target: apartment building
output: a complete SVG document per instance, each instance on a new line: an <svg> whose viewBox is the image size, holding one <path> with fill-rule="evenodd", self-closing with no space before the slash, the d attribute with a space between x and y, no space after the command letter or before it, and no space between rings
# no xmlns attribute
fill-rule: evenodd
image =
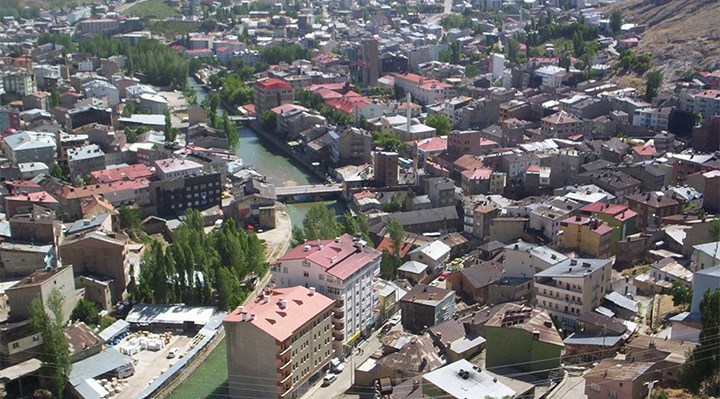
<svg viewBox="0 0 720 399"><path fill-rule="evenodd" d="M504 277L517 278L533 278L536 274L548 269L568 259L566 256L546 246L541 246L520 240L517 242L504 247Z"/></svg>
<svg viewBox="0 0 720 399"><path fill-rule="evenodd" d="M442 102L451 95L451 85L434 79L427 79L420 75L409 73L403 74L395 74L395 85L411 95L415 99L422 104L428 105Z"/></svg>
<svg viewBox="0 0 720 399"><path fill-rule="evenodd" d="M157 176L162 180L165 180L192 175L202 171L203 167L201 164L190 160L182 159L168 158L155 161L154 164Z"/></svg>
<svg viewBox="0 0 720 399"><path fill-rule="evenodd" d="M254 102L256 115L260 116L264 111L269 110L283 104L291 104L293 101L293 89L290 84L282 80L276 78L258 79L254 85Z"/></svg>
<svg viewBox="0 0 720 399"><path fill-rule="evenodd" d="M664 217L682 214L682 204L674 198L662 192L647 192L649 193L630 195L626 197L627 202L630 209L637 213L637 228L643 229L652 223L656 217L658 222Z"/></svg>
<svg viewBox="0 0 720 399"><path fill-rule="evenodd" d="M105 154L99 146L95 144L90 144L90 145L74 148L67 149L68 161L68 165L71 178L84 177L88 176L91 172L103 170L106 168Z"/></svg>
<svg viewBox="0 0 720 399"><path fill-rule="evenodd" d="M567 218L561 221L560 226L561 229L557 241L558 248L563 249L577 251L583 254L590 256L603 258L611 256L611 248L613 228L609 226L599 219L592 217L582 217L578 215L573 217Z"/></svg>
<svg viewBox="0 0 720 399"><path fill-rule="evenodd" d="M541 119L541 132L543 137L552 138L559 138L564 139L577 134L582 131L581 122L583 122L565 111L561 111L557 113Z"/></svg>
<svg viewBox="0 0 720 399"><path fill-rule="evenodd" d="M21 163L36 162L41 162L49 166L54 165L56 158L56 142L53 134L38 132L23 131L9 136L5 136L2 143L3 149L8 159L12 164L17 165Z"/></svg>
<svg viewBox="0 0 720 399"><path fill-rule="evenodd" d="M712 119L720 110L720 90L714 90L712 89L694 93L686 91L682 92L680 96L680 110L687 112L700 113L704 119Z"/></svg>
<svg viewBox="0 0 720 399"><path fill-rule="evenodd" d="M611 291L611 279L612 261L608 259L567 259L535 275L535 304L547 311L550 315L555 317L559 327L568 330L574 330L577 318L584 313L592 311L600 305L606 293Z"/></svg>
<svg viewBox="0 0 720 399"><path fill-rule="evenodd" d="M36 271L19 281L14 285L6 290L7 299L10 310L11 317L21 319L29 316L29 304L34 299L39 299L42 303L48 313L51 314L48 303L52 290L57 288L65 299L63 306L64 324L69 319L76 302L74 279L73 278L73 265L61 268Z"/></svg>
<svg viewBox="0 0 720 399"><path fill-rule="evenodd" d="M310 378L325 369L333 355L332 338L334 300L316 292L314 287L295 286L288 288L277 288L270 290L246 306L239 306L224 319L226 338L230 398L298 398L308 391Z"/></svg>
<svg viewBox="0 0 720 399"><path fill-rule="evenodd" d="M278 259L271 267L274 280L278 287L289 287L300 285L316 288L318 292L335 300L333 328L334 348L339 355L363 334L367 334L377 318L376 307L378 301L377 294L373 289L373 278L380 274L381 253L375 249L367 246L365 242L346 234L333 240L313 240L297 246Z"/></svg>
<svg viewBox="0 0 720 399"><path fill-rule="evenodd" d="M667 130L670 116L672 112L672 107L667 107L663 108L643 108L635 110L633 115L632 124L635 126L640 126L655 130Z"/></svg>

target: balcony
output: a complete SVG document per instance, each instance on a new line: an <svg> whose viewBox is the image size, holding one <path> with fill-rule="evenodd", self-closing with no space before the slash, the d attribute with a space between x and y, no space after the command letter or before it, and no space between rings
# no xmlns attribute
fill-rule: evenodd
<svg viewBox="0 0 720 399"><path fill-rule="evenodd" d="M280 358L284 357L284 355L286 355L291 348L292 350L292 345L287 345L286 347L278 346L276 350L277 350L277 357Z"/></svg>
<svg viewBox="0 0 720 399"><path fill-rule="evenodd" d="M281 397L288 397L291 392L293 388L293 385L291 384L287 384L289 385L282 385L278 387L278 395Z"/></svg>
<svg viewBox="0 0 720 399"><path fill-rule="evenodd" d="M345 340L344 332L340 330L337 330L333 329L333 338L335 341L339 341L341 342Z"/></svg>
<svg viewBox="0 0 720 399"><path fill-rule="evenodd" d="M280 372L277 376L278 383L279 385L283 385L292 377L292 373L290 372L288 372L284 374L280 374Z"/></svg>
<svg viewBox="0 0 720 399"><path fill-rule="evenodd" d="M345 323L343 319L334 319L333 322L333 330L343 331L345 326Z"/></svg>
<svg viewBox="0 0 720 399"><path fill-rule="evenodd" d="M336 297L335 308L343 308L344 306L344 297L341 296L337 298Z"/></svg>
<svg viewBox="0 0 720 399"><path fill-rule="evenodd" d="M288 367L292 362L291 356L287 356L287 357L283 359L278 359L276 362L278 372L287 369Z"/></svg>

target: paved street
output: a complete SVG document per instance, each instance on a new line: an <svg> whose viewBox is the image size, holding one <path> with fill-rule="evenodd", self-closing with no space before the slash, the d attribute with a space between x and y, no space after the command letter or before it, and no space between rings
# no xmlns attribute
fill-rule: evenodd
<svg viewBox="0 0 720 399"><path fill-rule="evenodd" d="M381 348L381 344L378 338L380 330L373 333L366 341L360 343L357 347L352 357L346 360L344 372L340 373L337 380L327 387L322 387L322 379L319 380L317 384L310 388L301 399L332 399L336 398L351 399L355 399L360 397L359 393L355 388L351 388L352 370L357 367L370 357L371 354ZM401 323L393 327L392 331L398 331L402 329Z"/></svg>
<svg viewBox="0 0 720 399"><path fill-rule="evenodd" d="M570 376L563 387L562 387L549 397L552 399L583 399L587 397L584 392L585 388L585 382L583 376Z"/></svg>

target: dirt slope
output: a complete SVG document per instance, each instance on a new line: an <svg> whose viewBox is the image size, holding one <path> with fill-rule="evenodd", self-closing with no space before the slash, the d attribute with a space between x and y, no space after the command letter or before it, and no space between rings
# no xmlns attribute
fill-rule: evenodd
<svg viewBox="0 0 720 399"><path fill-rule="evenodd" d="M663 72L667 79L678 78L690 69L697 70L711 70L720 68L720 30L717 26L720 22L720 1L716 0L626 0L611 8L620 8L623 12L624 21L628 23L646 24L647 28L638 47L638 53L652 53L654 60L654 68Z"/></svg>

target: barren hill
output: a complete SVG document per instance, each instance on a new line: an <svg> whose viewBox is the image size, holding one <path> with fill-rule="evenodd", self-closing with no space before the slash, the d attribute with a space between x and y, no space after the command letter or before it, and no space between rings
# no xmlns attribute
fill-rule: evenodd
<svg viewBox="0 0 720 399"><path fill-rule="evenodd" d="M711 70L720 68L720 30L717 25L720 20L720 1L716 0L626 0L613 7L622 9L624 21L628 23L643 24L647 25L647 29L643 34L637 52L653 54L654 68L663 72L667 80L681 77L687 70Z"/></svg>

